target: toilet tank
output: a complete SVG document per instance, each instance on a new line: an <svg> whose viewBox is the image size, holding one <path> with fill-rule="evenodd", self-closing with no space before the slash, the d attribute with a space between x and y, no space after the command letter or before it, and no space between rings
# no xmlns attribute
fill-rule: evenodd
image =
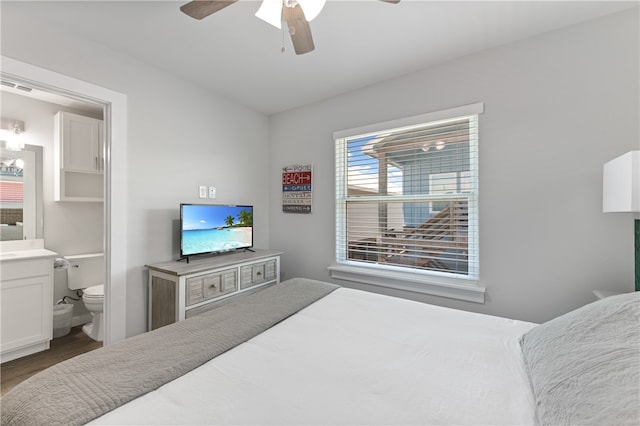
<svg viewBox="0 0 640 426"><path fill-rule="evenodd" d="M70 264L67 270L67 276L68 288L72 290L83 289L93 286L104 284L105 271L104 262L104 253L93 253L91 254L85 254L65 256Z"/></svg>

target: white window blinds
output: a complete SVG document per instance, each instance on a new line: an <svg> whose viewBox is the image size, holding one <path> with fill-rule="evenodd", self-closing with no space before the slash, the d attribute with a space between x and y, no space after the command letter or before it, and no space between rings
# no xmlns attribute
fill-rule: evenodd
<svg viewBox="0 0 640 426"><path fill-rule="evenodd" d="M365 266L419 271L423 273L453 274L473 278L478 276L477 205L478 179L478 114L471 114L417 123L395 128L383 128L379 130L336 138L336 260L340 263L352 263Z"/></svg>

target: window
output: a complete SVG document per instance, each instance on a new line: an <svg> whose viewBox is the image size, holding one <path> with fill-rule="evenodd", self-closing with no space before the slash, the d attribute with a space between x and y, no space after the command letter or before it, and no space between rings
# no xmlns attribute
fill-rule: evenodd
<svg viewBox="0 0 640 426"><path fill-rule="evenodd" d="M446 173L435 173L429 174L429 185L428 190L431 195L439 194L443 195L446 194L452 194L459 192L458 187L458 175L462 172L448 172ZM445 201L434 201L430 203L430 212L432 216L440 212L448 207L448 203Z"/></svg>
<svg viewBox="0 0 640 426"><path fill-rule="evenodd" d="M482 112L482 103L362 128L339 132L334 135L336 144L336 264L360 268L364 274L376 271L410 273L417 282L424 282L435 276L440 284L450 278L454 282L477 286L478 272L478 178L478 113Z"/></svg>

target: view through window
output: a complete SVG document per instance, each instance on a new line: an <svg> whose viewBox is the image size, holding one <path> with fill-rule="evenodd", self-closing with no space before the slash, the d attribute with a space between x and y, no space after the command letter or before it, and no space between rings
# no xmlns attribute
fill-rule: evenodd
<svg viewBox="0 0 640 426"><path fill-rule="evenodd" d="M477 277L477 186L477 155L478 133L477 114L336 139L336 209L337 239L336 255L338 263L351 263L359 266L417 271L426 273L451 274L473 278Z"/></svg>

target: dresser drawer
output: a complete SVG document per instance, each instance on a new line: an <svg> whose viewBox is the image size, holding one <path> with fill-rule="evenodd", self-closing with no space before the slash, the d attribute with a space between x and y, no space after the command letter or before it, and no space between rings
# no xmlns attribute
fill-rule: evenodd
<svg viewBox="0 0 640 426"><path fill-rule="evenodd" d="M264 267L264 279L267 280L271 280L276 278L276 259L265 262Z"/></svg>
<svg viewBox="0 0 640 426"><path fill-rule="evenodd" d="M236 269L230 269L219 271L212 273L191 277L186 279L186 305L189 306L203 301L221 296L236 291L237 289Z"/></svg>
<svg viewBox="0 0 640 426"><path fill-rule="evenodd" d="M238 288L237 271L236 269L231 269L222 273L221 281L219 289L219 294L222 295L235 292Z"/></svg>
<svg viewBox="0 0 640 426"><path fill-rule="evenodd" d="M231 269L206 275L203 282L204 288L204 299L209 299L218 297L233 292L237 290L236 269Z"/></svg>
<svg viewBox="0 0 640 426"><path fill-rule="evenodd" d="M276 278L276 260L274 259L268 261L256 263L257 264L242 266L241 271L240 289L245 289L265 282Z"/></svg>
<svg viewBox="0 0 640 426"><path fill-rule="evenodd" d="M201 275L197 277L193 277L186 280L186 305L189 306L204 300L203 285L204 279Z"/></svg>
<svg viewBox="0 0 640 426"><path fill-rule="evenodd" d="M253 277L253 265L245 265L247 266L242 266L240 269L240 289L243 289L251 286L252 285Z"/></svg>
<svg viewBox="0 0 640 426"><path fill-rule="evenodd" d="M222 279L222 276L219 272L214 274L210 274L203 277L203 295L204 299L209 299L215 297L219 294L219 290Z"/></svg>

